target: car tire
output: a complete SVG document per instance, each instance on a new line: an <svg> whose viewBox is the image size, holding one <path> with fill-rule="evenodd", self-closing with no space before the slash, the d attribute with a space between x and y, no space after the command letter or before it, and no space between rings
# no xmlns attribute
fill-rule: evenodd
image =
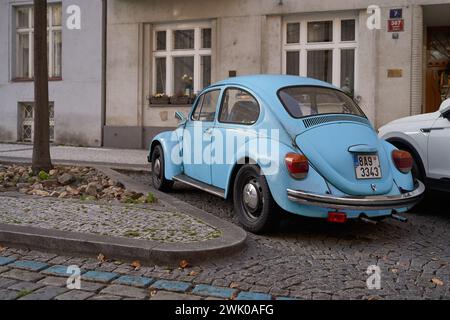
<svg viewBox="0 0 450 320"><path fill-rule="evenodd" d="M261 172L260 167L253 165L244 165L238 172L235 180L233 193L234 211L237 215L240 222L247 231L258 234L265 233L274 229L278 226L279 220L279 208L272 196L265 177L259 173Z"/></svg>
<svg viewBox="0 0 450 320"><path fill-rule="evenodd" d="M417 159L412 154L413 160L413 167L411 171L413 178L413 179L417 180L415 179L419 180L424 183L426 182L423 177L422 170L421 172L420 166ZM408 152L410 152L409 150Z"/></svg>
<svg viewBox="0 0 450 320"><path fill-rule="evenodd" d="M164 175L165 164L163 148L158 144L153 151L151 159L152 161L152 183L155 189L162 191L170 191L173 186L174 182L166 179Z"/></svg>

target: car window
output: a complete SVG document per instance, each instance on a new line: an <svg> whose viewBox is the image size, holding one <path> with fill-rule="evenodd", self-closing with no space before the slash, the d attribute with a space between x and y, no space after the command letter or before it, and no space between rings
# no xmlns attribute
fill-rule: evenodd
<svg viewBox="0 0 450 320"><path fill-rule="evenodd" d="M360 116L365 116L361 110L353 100L343 92L329 88L313 87L297 86L281 89L278 93L279 97L282 103L291 116L295 118L300 118L314 115L325 114L352 114Z"/></svg>
<svg viewBox="0 0 450 320"><path fill-rule="evenodd" d="M260 112L260 108L258 102L252 95L245 91L240 89L234 88L230 88L225 91L223 99L219 121L226 123L240 124L249 125L254 124L258 120Z"/></svg>
<svg viewBox="0 0 450 320"><path fill-rule="evenodd" d="M192 120L197 121L210 122L214 121L216 110L217 104L220 94L220 90L214 90L206 93L200 96L192 116Z"/></svg>

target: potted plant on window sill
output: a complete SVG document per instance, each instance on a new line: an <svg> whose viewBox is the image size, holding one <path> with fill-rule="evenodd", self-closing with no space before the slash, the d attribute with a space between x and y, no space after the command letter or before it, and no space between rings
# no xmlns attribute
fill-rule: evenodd
<svg viewBox="0 0 450 320"><path fill-rule="evenodd" d="M151 96L149 100L150 104L160 105L169 104L170 102L170 98L166 95L163 93L159 93L152 96Z"/></svg>
<svg viewBox="0 0 450 320"><path fill-rule="evenodd" d="M176 105L190 104L192 100L191 96L180 93L178 93L170 98L170 103Z"/></svg>

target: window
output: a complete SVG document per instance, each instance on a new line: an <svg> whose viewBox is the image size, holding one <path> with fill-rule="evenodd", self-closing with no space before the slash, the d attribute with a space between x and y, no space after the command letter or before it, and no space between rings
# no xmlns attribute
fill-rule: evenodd
<svg viewBox="0 0 450 320"><path fill-rule="evenodd" d="M295 118L299 118L321 114L351 114L365 117L364 114L352 99L345 94L338 90L316 87L295 86L281 89L278 94L281 101L290 115Z"/></svg>
<svg viewBox="0 0 450 320"><path fill-rule="evenodd" d="M214 90L206 93L199 97L195 110L192 116L192 120L197 121L210 122L214 122L217 107L217 103L220 95L220 90Z"/></svg>
<svg viewBox="0 0 450 320"><path fill-rule="evenodd" d="M298 75L300 74L299 57L300 59L299 52L300 51L290 51L286 52L286 73L290 75Z"/></svg>
<svg viewBox="0 0 450 320"><path fill-rule="evenodd" d="M332 42L333 40L333 25L332 21L317 21L315 22L308 22L308 41L309 43L316 42Z"/></svg>
<svg viewBox="0 0 450 320"><path fill-rule="evenodd" d="M313 78L327 82L332 83L332 65L333 61L332 54L332 50L315 50L313 51L308 51L307 56L307 76Z"/></svg>
<svg viewBox="0 0 450 320"><path fill-rule="evenodd" d="M212 40L212 30L209 24L184 24L155 26L154 31L153 58L153 94L180 95L191 95L199 92L204 88L211 84L211 62Z"/></svg>
<svg viewBox="0 0 450 320"><path fill-rule="evenodd" d="M21 117L21 124L19 129L20 135L20 140L24 142L33 142L34 124L34 103L30 102L19 102L19 110ZM49 105L50 131L50 141L53 142L54 140L54 127L55 123L54 118L54 105L51 101Z"/></svg>
<svg viewBox="0 0 450 320"><path fill-rule="evenodd" d="M349 20L342 20L341 23L341 41L355 41L355 27L356 21L353 19Z"/></svg>
<svg viewBox="0 0 450 320"><path fill-rule="evenodd" d="M288 23L287 26L287 43L299 43L300 41L300 23Z"/></svg>
<svg viewBox="0 0 450 320"><path fill-rule="evenodd" d="M355 90L355 69L357 54L357 20L348 14L343 18L341 14L332 15L327 19L317 19L317 15L304 16L301 18L289 17L284 24L283 65L283 70L284 74L305 76L331 83L338 87L353 95Z"/></svg>
<svg viewBox="0 0 450 320"><path fill-rule="evenodd" d="M33 68L33 33L34 29L33 10L32 6L21 6L15 8L16 51L15 58L15 78L22 79L32 79L34 75ZM62 75L61 67L62 63L62 33L61 29L62 11L61 4L48 4L48 24L47 28L48 48L48 69L50 78L60 78Z"/></svg>
<svg viewBox="0 0 450 320"><path fill-rule="evenodd" d="M250 125L254 123L259 119L260 109L258 102L252 95L245 91L240 89L236 89L227 89L224 94L219 120L220 122L238 124Z"/></svg>

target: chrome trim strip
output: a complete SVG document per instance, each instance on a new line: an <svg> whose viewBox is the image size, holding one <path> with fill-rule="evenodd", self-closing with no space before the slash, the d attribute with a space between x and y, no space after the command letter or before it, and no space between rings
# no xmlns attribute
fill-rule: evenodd
<svg viewBox="0 0 450 320"><path fill-rule="evenodd" d="M214 195L225 199L225 191L222 189L217 188L191 178L185 175L179 175L172 178L174 179L172 180L183 183Z"/></svg>
<svg viewBox="0 0 450 320"><path fill-rule="evenodd" d="M307 205L333 209L366 210L374 210L393 209L410 207L419 202L425 191L425 187L423 183L417 180L414 190L400 195L390 196L367 196L353 197L351 196L341 197L330 195L322 195L296 190L287 189L288 196L289 200Z"/></svg>

